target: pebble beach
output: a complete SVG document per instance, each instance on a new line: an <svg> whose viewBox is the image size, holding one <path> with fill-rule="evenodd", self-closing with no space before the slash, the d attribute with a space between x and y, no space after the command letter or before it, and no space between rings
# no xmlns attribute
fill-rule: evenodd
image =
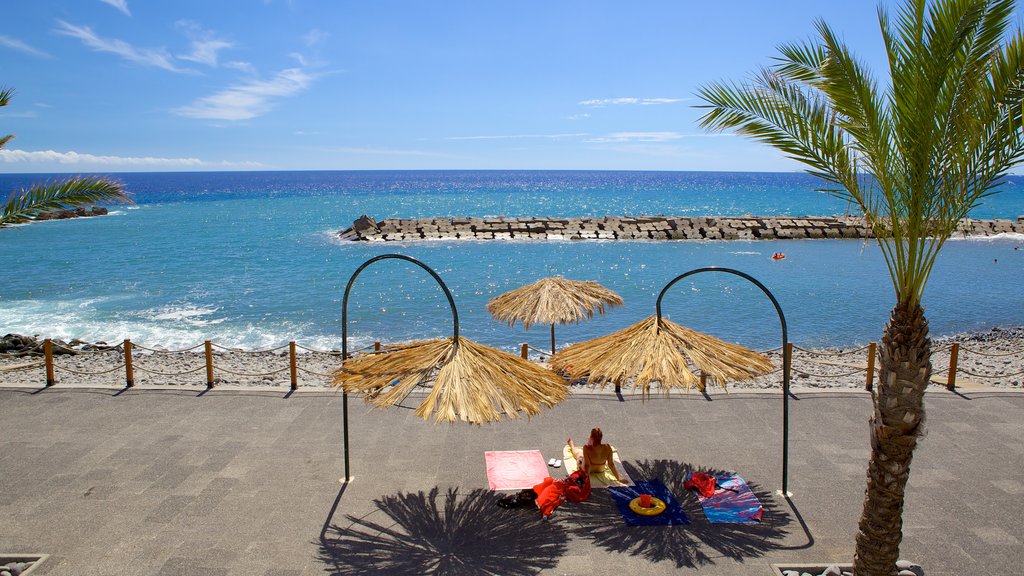
<svg viewBox="0 0 1024 576"><path fill-rule="evenodd" d="M946 382L952 343L959 343L956 386L967 388L985 387L1017 389L1024 387L1024 327L937 339L933 340L933 380L937 386ZM793 388L830 389L864 389L867 383L868 347L805 349L796 344L793 354L791 384ZM214 386L287 389L292 385L288 348L272 351L254 351L214 349ZM182 387L206 386L205 354L201 349L189 352L133 351L134 386ZM54 356L54 374L58 386L91 387L124 387L126 382L123 351L115 348L107 350L90 350ZM0 387L42 387L47 382L42 357L0 353ZM298 388L328 388L332 379L330 373L339 366L340 353L303 350L296 354L296 378ZM728 390L767 390L781 387L781 353L775 350L766 353L777 367L775 372L753 380L727 383ZM543 362L547 357L531 351L530 360ZM578 382L573 384L574 391L587 391L590 387ZM708 393L722 390L708 383Z"/></svg>

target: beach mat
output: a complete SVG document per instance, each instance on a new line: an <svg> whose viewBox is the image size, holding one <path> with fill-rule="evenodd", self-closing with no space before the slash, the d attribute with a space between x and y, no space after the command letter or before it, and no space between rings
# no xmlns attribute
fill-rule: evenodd
<svg viewBox="0 0 1024 576"><path fill-rule="evenodd" d="M697 495L707 520L712 523L749 523L760 522L762 515L762 506L760 502L747 485L743 478L737 475L725 474L715 476L716 482L715 494L708 497Z"/></svg>
<svg viewBox="0 0 1024 576"><path fill-rule="evenodd" d="M654 526L685 525L690 524L688 517L678 501L659 479L637 481L630 487L610 487L609 490L625 523L630 526ZM650 494L666 503L666 509L662 514L655 516L644 516L634 513L629 507L630 502L644 493Z"/></svg>
<svg viewBox="0 0 1024 576"><path fill-rule="evenodd" d="M493 490L518 490L530 488L541 482L550 475L548 469L547 464L539 450L530 450L526 451L488 451L484 453L489 488Z"/></svg>
<svg viewBox="0 0 1024 576"><path fill-rule="evenodd" d="M612 450L612 459L621 476L624 478L625 482L621 483L616 480L610 469L606 467L605 470L595 471L590 474L591 484L592 488L605 488L627 486L632 486L635 484L623 466L617 451L613 445ZM578 467L577 461L567 445L563 447L563 465L568 476L577 471Z"/></svg>

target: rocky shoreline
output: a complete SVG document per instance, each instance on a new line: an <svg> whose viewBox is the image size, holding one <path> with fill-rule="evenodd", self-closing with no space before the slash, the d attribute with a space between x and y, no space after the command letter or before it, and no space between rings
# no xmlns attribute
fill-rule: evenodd
<svg viewBox="0 0 1024 576"><path fill-rule="evenodd" d="M60 210L44 213L39 215L34 218L35 221L55 220L85 217L103 216L108 214L108 209L104 207L96 206L90 208L81 207L73 209Z"/></svg>
<svg viewBox="0 0 1024 576"><path fill-rule="evenodd" d="M984 387L1024 390L1024 326L938 339L933 342L933 381L937 387L945 382L951 343L960 344L957 385L965 389ZM864 389L866 382L867 352L863 347L851 348L803 349L798 346L793 355L791 381L793 388L816 389ZM217 349L214 353L214 385L286 389L291 387L288 350L252 352ZM122 387L126 382L122 347L71 341L67 346L75 352L54 356L56 385ZM153 352L137 349L133 352L134 384L140 386L206 386L205 355L201 350L190 352ZM46 378L38 340L9 334L0 343L18 341L35 342L17 351L9 347L0 350L0 386L43 387ZM339 353L306 351L297 354L298 384L300 388L323 389L331 385L331 372L339 366ZM728 383L729 390L767 390L780 388L781 376L777 369L773 374L746 382ZM781 354L777 351L767 353L775 365L780 366ZM543 361L547 356L531 354L530 360ZM573 390L587 390L581 383L574 383ZM982 379L971 374L994 375Z"/></svg>
<svg viewBox="0 0 1024 576"><path fill-rule="evenodd" d="M875 236L863 218L845 216L757 217L695 217L631 216L591 218L548 218L542 217L520 218L438 218L386 219L379 222L364 214L348 228L336 234L341 240L352 241L381 242L435 240L774 240L782 239L871 238ZM961 220L956 233L968 236L989 236L1008 233L1024 234L1024 215L1016 220Z"/></svg>

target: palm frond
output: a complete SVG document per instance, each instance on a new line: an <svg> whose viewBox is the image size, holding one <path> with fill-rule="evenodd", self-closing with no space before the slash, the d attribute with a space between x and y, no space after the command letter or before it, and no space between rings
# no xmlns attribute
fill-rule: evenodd
<svg viewBox="0 0 1024 576"><path fill-rule="evenodd" d="M0 225L24 223L46 212L96 204L114 202L132 203L121 183L109 179L78 176L71 178L40 184L19 192L13 193L0 212Z"/></svg>
<svg viewBox="0 0 1024 576"><path fill-rule="evenodd" d="M883 6L877 12L888 61L888 79L883 89L826 24L818 22L818 42L782 45L771 72L761 71L750 84L713 83L697 92L709 110L700 120L702 127L717 131L730 129L772 146L804 164L808 172L842 188L834 194L858 204L878 238L899 301L910 306L918 305L938 251L962 218L986 196L996 191L1008 170L1024 159L1024 37L1018 29L1007 37L1014 11L1015 0L905 0L891 17Z"/></svg>

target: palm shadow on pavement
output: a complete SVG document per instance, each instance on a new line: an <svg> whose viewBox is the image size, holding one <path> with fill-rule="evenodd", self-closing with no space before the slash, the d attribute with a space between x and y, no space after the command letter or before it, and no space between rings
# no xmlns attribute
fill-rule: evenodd
<svg viewBox="0 0 1024 576"><path fill-rule="evenodd" d="M346 515L349 526L328 525L321 536L319 559L327 564L327 573L338 576L374 573L413 576L427 574L440 576L531 575L556 566L568 548L568 533L555 523L541 521L539 514L495 506L495 492L478 488L461 497L457 488L449 488L443 495L436 486L428 492L402 493L380 497L374 501L375 510L362 517Z"/></svg>
<svg viewBox="0 0 1024 576"><path fill-rule="evenodd" d="M626 526L608 490L594 490L589 501L564 507L558 511L569 516L575 527L571 529L574 536L591 540L594 544L610 551L642 557L654 562L672 562L679 568L712 564L718 556L740 562L762 556L769 551L787 548L783 542L793 521L789 513L778 505L772 493L764 490L748 480L748 485L763 506L762 520L757 523L708 523L696 497L682 487L690 471L716 475L727 471L693 466L669 460L645 460L640 462L627 462L623 464L632 479L660 479L679 501L690 519L690 525L672 526Z"/></svg>

